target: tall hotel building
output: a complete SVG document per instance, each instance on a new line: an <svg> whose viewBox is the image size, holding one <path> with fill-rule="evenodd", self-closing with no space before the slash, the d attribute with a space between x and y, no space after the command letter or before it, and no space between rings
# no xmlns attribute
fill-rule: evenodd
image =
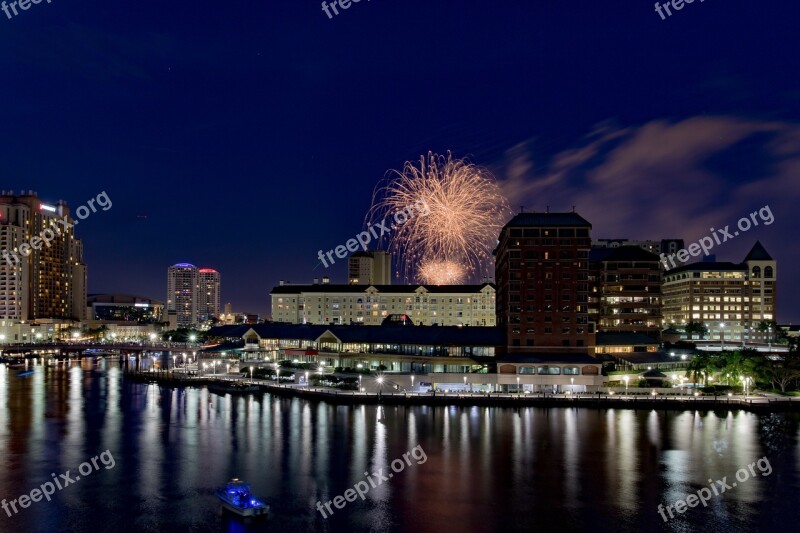
<svg viewBox="0 0 800 533"><path fill-rule="evenodd" d="M219 272L210 268L202 268L198 270L198 283L199 281L197 312L199 321L204 321L214 317L220 317L220 288L221 280Z"/></svg>
<svg viewBox="0 0 800 533"><path fill-rule="evenodd" d="M192 327L198 324L198 268L188 263L179 263L168 268L167 313L175 313L178 327Z"/></svg>
<svg viewBox="0 0 800 533"><path fill-rule="evenodd" d="M588 308L590 291L588 258L591 247L591 224L575 212L549 213L520 213L513 217L501 230L499 242L494 252L496 261L497 301L498 324L506 333L508 354L533 352L588 354L595 343L595 324L590 322Z"/></svg>
<svg viewBox="0 0 800 533"><path fill-rule="evenodd" d="M392 254L378 250L376 251L365 251L353 253L348 260L348 282L352 285L391 285L392 259Z"/></svg>
<svg viewBox="0 0 800 533"><path fill-rule="evenodd" d="M75 238L73 228L64 226L60 221L65 219L69 225L74 222L67 204L61 200L54 205L43 203L34 191L22 191L18 196L11 191L0 191L0 198L0 291L0 319L13 322L43 319L83 319L86 307L87 292L87 268L83 261L83 250L81 241ZM46 246L40 237L43 231L47 237L52 232L54 236ZM27 255L23 254L22 250L31 252Z"/></svg>
<svg viewBox="0 0 800 533"><path fill-rule="evenodd" d="M742 263L718 262L697 262L666 271L664 275L663 294L664 300L663 313L666 324L684 325L690 322L701 322L707 327L709 339L734 343L741 343L764 338L763 334L758 332L759 322L776 320L777 264L760 242L756 242Z"/></svg>

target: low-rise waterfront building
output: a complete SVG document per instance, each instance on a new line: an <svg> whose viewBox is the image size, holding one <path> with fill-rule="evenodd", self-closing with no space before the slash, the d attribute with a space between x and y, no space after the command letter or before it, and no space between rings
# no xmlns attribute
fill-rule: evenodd
<svg viewBox="0 0 800 533"><path fill-rule="evenodd" d="M415 326L390 324L383 326L363 326L263 324L219 332L227 338L239 337L243 340L242 357L250 361L263 361L262 366L287 360L299 363L314 363L323 369L375 370L382 373L388 384L402 388L429 386L440 390L458 390L550 392L569 390L580 392L600 390L606 379L602 374L602 362L587 355L573 354L520 353L509 355L502 355L505 342L504 331L496 327Z"/></svg>

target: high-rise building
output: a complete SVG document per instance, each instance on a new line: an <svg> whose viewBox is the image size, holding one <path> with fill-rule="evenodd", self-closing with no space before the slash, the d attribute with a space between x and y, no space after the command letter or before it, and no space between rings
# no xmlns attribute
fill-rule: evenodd
<svg viewBox="0 0 800 533"><path fill-rule="evenodd" d="M195 327L198 323L198 268L188 263L179 263L168 268L168 280L167 313L175 312L177 327Z"/></svg>
<svg viewBox="0 0 800 533"><path fill-rule="evenodd" d="M690 322L698 322L704 324L708 330L707 339L736 343L746 342L764 337L758 330L759 323L776 320L777 274L776 263L760 242L756 242L742 263L704 261L693 263L667 271L664 275L663 294L663 314L665 324L685 325Z"/></svg>
<svg viewBox="0 0 800 533"><path fill-rule="evenodd" d="M197 312L199 321L205 321L213 317L219 318L220 314L220 290L221 278L219 272L210 268L202 268L198 270L198 283L199 281Z"/></svg>
<svg viewBox="0 0 800 533"><path fill-rule="evenodd" d="M519 213L502 228L495 252L497 291L497 324L506 330L508 352L554 352L587 354L595 339L595 324L589 321L588 307L590 290L588 258L591 247L591 224L575 212L548 213Z"/></svg>
<svg viewBox="0 0 800 533"><path fill-rule="evenodd" d="M348 260L348 276L349 284L354 285L390 285L392 276L392 255L384 251L377 250L375 251L365 251L353 253Z"/></svg>
<svg viewBox="0 0 800 533"><path fill-rule="evenodd" d="M86 308L87 269L83 261L83 249L81 241L75 238L73 228L74 220L66 203L61 200L54 205L42 202L34 191L22 191L18 196L11 191L0 191L0 248L2 256L0 260L0 319L16 321L46 319L83 319Z"/></svg>
<svg viewBox="0 0 800 533"><path fill-rule="evenodd" d="M659 256L635 245L624 245L619 247L596 248L591 251L589 258L592 287L592 295L590 299L590 321L596 322L598 332L609 333L641 333L658 339L663 328L661 313L661 266Z"/></svg>

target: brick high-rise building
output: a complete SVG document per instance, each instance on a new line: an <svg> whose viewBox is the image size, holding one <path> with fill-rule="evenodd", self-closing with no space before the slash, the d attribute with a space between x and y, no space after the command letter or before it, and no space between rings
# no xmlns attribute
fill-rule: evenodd
<svg viewBox="0 0 800 533"><path fill-rule="evenodd" d="M498 325L505 329L508 353L520 352L533 353L538 352L587 354L595 342L595 324L589 321L588 307L590 290L588 257L591 246L591 224L575 212L549 213L520 213L513 217L502 229L495 252L496 263L497 307Z"/></svg>

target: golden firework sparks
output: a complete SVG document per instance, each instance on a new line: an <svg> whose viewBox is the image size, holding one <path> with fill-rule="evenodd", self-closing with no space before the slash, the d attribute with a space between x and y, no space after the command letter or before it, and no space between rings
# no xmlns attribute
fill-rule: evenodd
<svg viewBox="0 0 800 533"><path fill-rule="evenodd" d="M389 238L389 247L398 257L402 277L430 284L464 283L468 277L482 277L493 274L493 259L491 252L501 228L510 215L510 208L491 172L461 159L453 158L449 152L444 156L429 152L427 156L421 156L419 162L406 162L401 170L390 171L387 181L376 189L367 219L388 218L410 206L424 202L427 207L425 216L410 216L406 222L394 226Z"/></svg>

